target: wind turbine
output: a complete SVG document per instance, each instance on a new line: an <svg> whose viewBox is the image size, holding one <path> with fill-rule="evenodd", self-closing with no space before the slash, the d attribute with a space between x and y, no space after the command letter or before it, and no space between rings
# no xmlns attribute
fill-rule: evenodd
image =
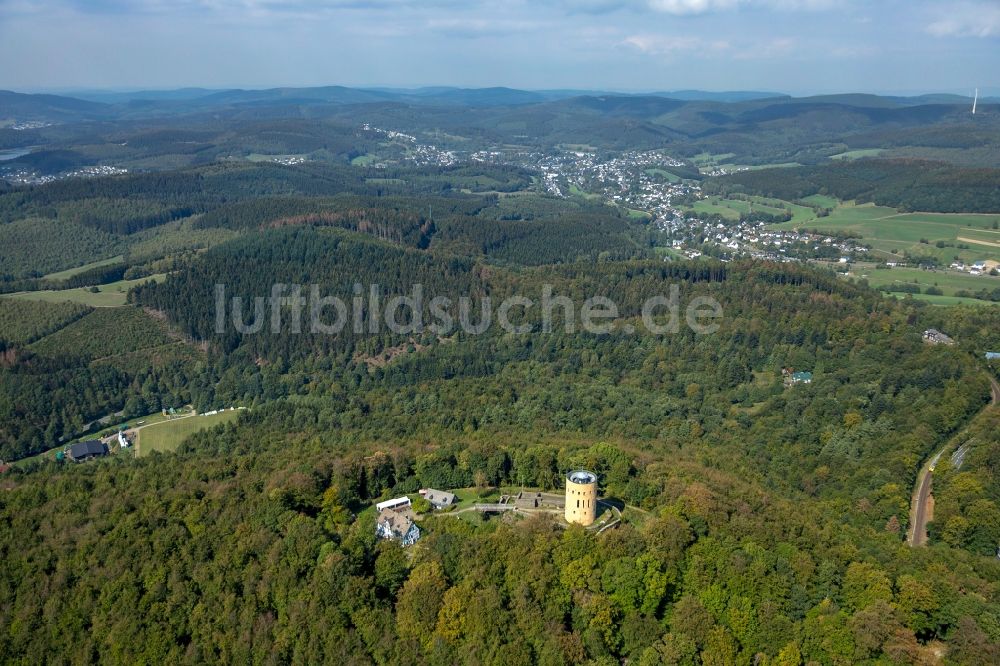
<svg viewBox="0 0 1000 666"><path fill-rule="evenodd" d="M975 89L974 97L974 101L972 109L972 114L975 116L978 99L978 88Z"/></svg>

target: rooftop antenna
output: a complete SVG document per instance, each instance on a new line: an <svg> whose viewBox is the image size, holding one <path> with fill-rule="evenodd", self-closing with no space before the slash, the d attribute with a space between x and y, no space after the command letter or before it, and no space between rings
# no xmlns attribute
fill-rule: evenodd
<svg viewBox="0 0 1000 666"><path fill-rule="evenodd" d="M974 101L972 109L972 114L974 115L976 114L976 110L978 99L978 88L975 89L974 97Z"/></svg>

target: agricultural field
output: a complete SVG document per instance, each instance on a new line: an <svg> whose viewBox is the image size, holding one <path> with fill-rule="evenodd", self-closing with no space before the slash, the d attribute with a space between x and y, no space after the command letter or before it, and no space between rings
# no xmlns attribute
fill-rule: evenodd
<svg viewBox="0 0 1000 666"><path fill-rule="evenodd" d="M1000 226L1000 214L902 213L893 208L864 204L859 206L846 201L833 209L829 216L808 221L794 221L773 225L780 229L807 228L834 235L847 234L859 237L879 255L885 258L900 257L906 252L921 256L934 256L940 263L949 264L957 258L966 263L1000 257L1000 231L993 226Z"/></svg>
<svg viewBox="0 0 1000 666"><path fill-rule="evenodd" d="M733 158L737 157L736 153L723 153L719 154L701 153L692 157L691 160L694 164L704 171L710 171L716 169L723 169L729 172L741 170L754 170L775 168L782 167L791 167L802 166L797 162L772 163L760 165L750 164L745 164L734 162Z"/></svg>
<svg viewBox="0 0 1000 666"><path fill-rule="evenodd" d="M813 206L832 209L840 205L840 201L834 197L826 195L816 194L801 199L801 202L809 206Z"/></svg>
<svg viewBox="0 0 1000 666"><path fill-rule="evenodd" d="M933 305L947 306L956 305L970 305L982 307L987 307L996 305L996 303L989 301L973 298L950 296L944 296L921 294L912 294L914 299L925 301ZM893 294L896 299L906 297L910 294Z"/></svg>
<svg viewBox="0 0 1000 666"><path fill-rule="evenodd" d="M694 203L689 209L699 213L718 214L727 219L738 220L741 215L749 213L752 202L754 212L760 212L778 216L785 214L786 210L792 213L792 224L798 224L817 219L814 210L809 207L777 199L755 196L744 199L736 199L711 196Z"/></svg>
<svg viewBox="0 0 1000 666"><path fill-rule="evenodd" d="M91 287L69 289L63 290L45 290L17 292L1 296L5 298L14 298L55 303L66 302L78 303L92 307L120 307L126 305L128 291L134 286L148 281L159 282L166 278L166 274L156 274L142 278L130 280L123 280L98 286L96 291L91 291Z"/></svg>
<svg viewBox="0 0 1000 666"><path fill-rule="evenodd" d="M867 280L870 285L877 288L896 285L916 285L923 291L931 287L939 288L945 297L954 297L958 291L978 292L983 289L992 290L1000 287L1000 278L987 275L977 276L950 270L925 270L917 268L907 268L875 269L873 265L864 265L855 267L850 276ZM929 296L926 294L915 294L915 296ZM981 303L989 303L985 301L977 301Z"/></svg>
<svg viewBox="0 0 1000 666"><path fill-rule="evenodd" d="M236 421L240 411L229 410L212 415L202 415L178 418L144 427L137 431L137 440L135 450L138 457L146 456L153 452L174 452L186 438L195 433L215 426Z"/></svg>

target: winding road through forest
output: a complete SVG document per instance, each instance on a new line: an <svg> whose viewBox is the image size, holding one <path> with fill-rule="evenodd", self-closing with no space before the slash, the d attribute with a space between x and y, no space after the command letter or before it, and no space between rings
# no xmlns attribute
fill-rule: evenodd
<svg viewBox="0 0 1000 666"><path fill-rule="evenodd" d="M954 443L956 438L953 438L924 465L918 477L911 501L909 528L906 542L911 546L922 546L927 544L927 523L933 516L933 498L931 494L932 476L937 463L941 457ZM996 407L1000 402L1000 384L991 374L989 378L991 386L991 402L985 407L983 411Z"/></svg>

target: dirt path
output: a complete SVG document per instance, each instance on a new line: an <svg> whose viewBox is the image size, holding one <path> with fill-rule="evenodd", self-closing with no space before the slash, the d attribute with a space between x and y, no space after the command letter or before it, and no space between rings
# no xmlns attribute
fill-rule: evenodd
<svg viewBox="0 0 1000 666"><path fill-rule="evenodd" d="M924 465L918 477L911 501L909 528L907 536L907 543L911 546L922 546L927 544L927 523L933 520L934 499L931 493L932 487L932 475L938 461L954 444L960 438L961 432L958 436L954 437ZM991 402L984 408L983 412L997 406L1000 402L1000 383L990 374L989 379L991 387Z"/></svg>
<svg viewBox="0 0 1000 666"><path fill-rule="evenodd" d="M971 243L984 246L1000 248L1000 243L998 243L982 240L974 239L966 237L961 236L957 236L957 241Z"/></svg>

